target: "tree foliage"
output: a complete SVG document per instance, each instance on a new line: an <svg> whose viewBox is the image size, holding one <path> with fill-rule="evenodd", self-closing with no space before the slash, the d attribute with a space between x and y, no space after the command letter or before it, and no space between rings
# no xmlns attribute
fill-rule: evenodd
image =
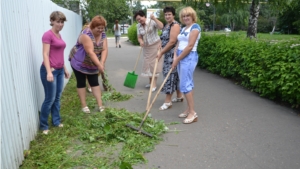
<svg viewBox="0 0 300 169"><path fill-rule="evenodd" d="M292 0L208 0L210 1L204 0L182 0L183 3L190 6L195 7L197 7L197 4L200 3L209 2L216 6L216 5L229 6L233 11L237 11L242 8L245 4L251 4L249 12L249 18L247 36L250 37L256 37L257 29L257 21L259 14L260 5L261 3L270 4L271 8L278 11L283 11ZM225 18L229 18L228 15L227 17L223 17Z"/></svg>
<svg viewBox="0 0 300 169"><path fill-rule="evenodd" d="M300 4L299 0L293 0L290 5L286 8L286 10L282 12L279 16L279 25L282 29L282 32L290 34L291 33L300 33Z"/></svg>
<svg viewBox="0 0 300 169"><path fill-rule="evenodd" d="M102 15L107 20L109 28L111 25L113 25L114 21L117 20L121 21L123 20L127 20L131 14L130 11L129 3L125 0L86 0L86 3L85 8L87 12L86 11L86 16L90 21L94 16L98 15Z"/></svg>
<svg viewBox="0 0 300 169"><path fill-rule="evenodd" d="M155 8L163 10L164 7L168 6L172 6L175 10L175 20L179 22L179 13L182 8L183 8L183 4L180 2L173 2L167 1L169 2L156 2L158 3L152 6L151 7L151 8ZM162 12L160 12L160 15L158 19L164 23L165 24L166 22L164 17L164 13Z"/></svg>

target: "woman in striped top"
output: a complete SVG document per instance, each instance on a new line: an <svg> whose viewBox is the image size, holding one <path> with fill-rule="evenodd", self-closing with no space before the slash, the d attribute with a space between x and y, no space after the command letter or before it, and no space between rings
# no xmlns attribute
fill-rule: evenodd
<svg viewBox="0 0 300 169"><path fill-rule="evenodd" d="M84 29L79 36L78 40L76 44L72 49L69 56L69 59L77 81L77 90L81 103L82 111L86 113L91 113L87 106L85 98L86 94L86 89L85 91L86 83L86 77L92 89L92 92L96 99L100 113L104 110L104 106L102 104L101 96L101 92L98 80L98 74L104 72L104 67L107 56L107 40L105 30L107 24L105 19L101 16L95 16L92 20L88 28Z"/></svg>

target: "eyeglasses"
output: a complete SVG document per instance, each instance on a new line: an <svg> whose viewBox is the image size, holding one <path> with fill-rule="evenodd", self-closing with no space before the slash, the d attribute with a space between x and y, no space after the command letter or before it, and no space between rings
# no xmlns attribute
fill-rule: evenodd
<svg viewBox="0 0 300 169"><path fill-rule="evenodd" d="M188 14L186 15L182 15L182 18L191 16Z"/></svg>

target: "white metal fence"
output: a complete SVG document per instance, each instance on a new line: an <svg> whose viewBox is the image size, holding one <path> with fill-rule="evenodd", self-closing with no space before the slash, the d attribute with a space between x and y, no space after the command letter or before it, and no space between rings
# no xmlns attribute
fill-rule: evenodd
<svg viewBox="0 0 300 169"><path fill-rule="evenodd" d="M43 88L40 78L39 71L42 60L42 43L41 39L44 32L51 29L49 18L51 12L58 10L62 12L66 15L67 20L61 34L67 45L65 52L65 63L71 73L70 65L67 59L69 51L76 42L78 36L82 26L82 18L73 12L60 7L48 0L2 0L1 3L1 90L1 156L1 169L11 169L18 168L24 159L23 155L23 151L29 149L30 141L34 139L38 130L39 116L39 112L44 96Z"/></svg>

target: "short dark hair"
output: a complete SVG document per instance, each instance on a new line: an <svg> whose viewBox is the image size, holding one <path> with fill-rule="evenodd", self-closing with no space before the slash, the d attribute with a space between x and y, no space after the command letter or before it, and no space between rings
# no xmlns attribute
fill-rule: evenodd
<svg viewBox="0 0 300 169"><path fill-rule="evenodd" d="M163 11L164 13L168 12L172 12L172 13L175 17L175 10L172 6L168 6L164 8Z"/></svg>
<svg viewBox="0 0 300 169"><path fill-rule="evenodd" d="M140 11L135 12L134 18L136 18L138 15L142 17L145 17L145 14L143 10L138 10Z"/></svg>

